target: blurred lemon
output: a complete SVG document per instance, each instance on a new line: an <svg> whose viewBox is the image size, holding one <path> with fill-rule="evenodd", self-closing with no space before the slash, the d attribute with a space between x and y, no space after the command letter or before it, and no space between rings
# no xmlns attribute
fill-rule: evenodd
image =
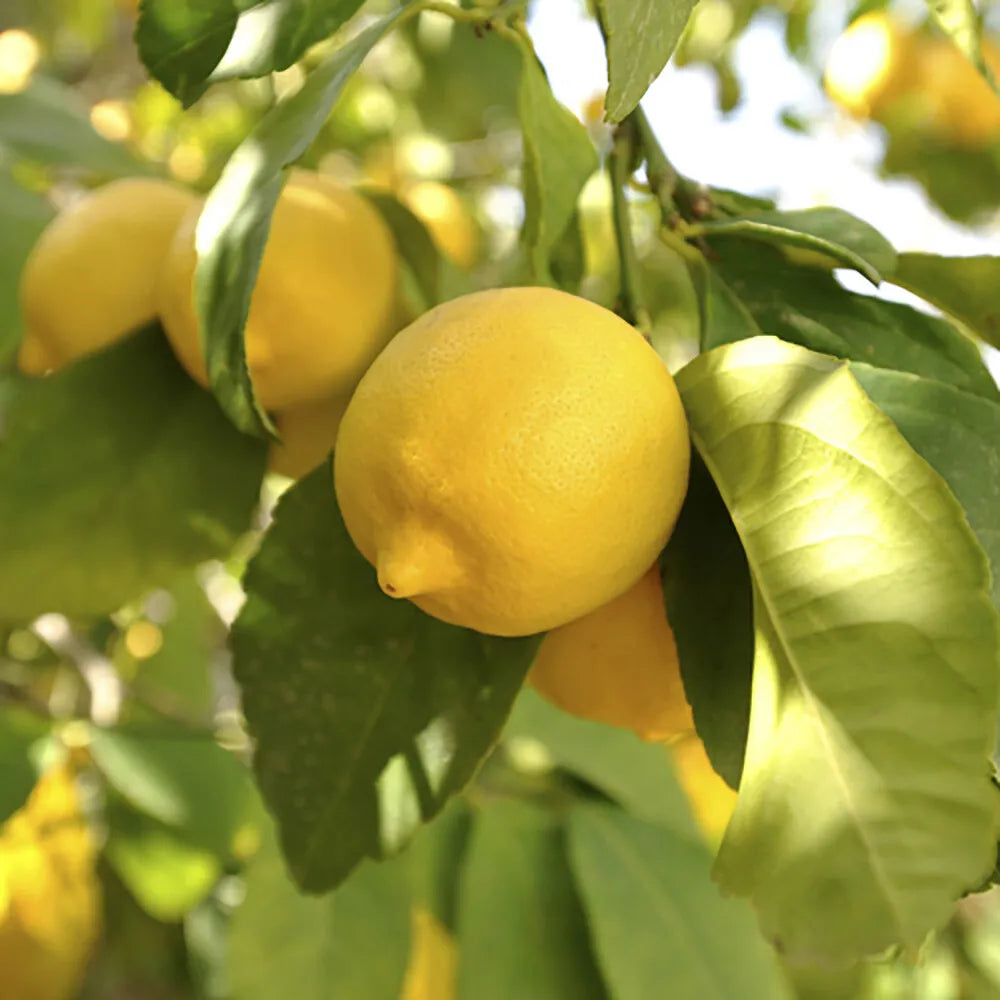
<svg viewBox="0 0 1000 1000"><path fill-rule="evenodd" d="M931 127L937 134L961 147L975 149L990 145L1000 139L1000 100L982 75L952 42L945 38L934 37L926 40L925 57L926 88L934 97L931 107ZM983 46L983 57L995 76L1000 76L1000 48L988 40Z"/></svg>
<svg viewBox="0 0 1000 1000"><path fill-rule="evenodd" d="M12 28L0 32L0 94L15 94L26 88L39 61L41 53L40 47L35 37L22 29Z"/></svg>
<svg viewBox="0 0 1000 1000"><path fill-rule="evenodd" d="M701 739L693 732L670 744L670 748L675 772L692 808L695 819L707 839L714 844L719 844L726 829L736 804L737 794L713 769Z"/></svg>
<svg viewBox="0 0 1000 1000"><path fill-rule="evenodd" d="M260 404L277 412L350 390L392 333L398 261L392 236L379 214L364 197L330 177L294 169L277 202L245 326L246 359ZM159 310L169 339L184 368L202 385L208 384L192 296L196 261L195 232L200 212L195 208L183 219L166 259L159 288Z"/></svg>
<svg viewBox="0 0 1000 1000"><path fill-rule="evenodd" d="M399 193L400 199L426 227L439 250L455 264L461 268L470 269L475 265L479 250L479 231L471 212L462 198L452 187L435 181L420 181L403 185Z"/></svg>
<svg viewBox="0 0 1000 1000"><path fill-rule="evenodd" d="M412 912L412 931L410 955L400 1000L454 1000L458 955L454 940L447 930L432 913L421 907L416 907Z"/></svg>
<svg viewBox="0 0 1000 1000"><path fill-rule="evenodd" d="M408 598L434 617L493 635L525 635L555 628L592 611L635 585L658 555L671 532L686 491L689 455L687 422L674 381L652 347L620 317L587 300L549 288L503 288L466 295L432 309L395 336L361 380L341 423L334 458L336 492L345 524L360 552L376 567L380 586L391 597Z"/></svg>
<svg viewBox="0 0 1000 1000"><path fill-rule="evenodd" d="M0 995L11 1000L69 1000L76 996L101 925L100 890L95 870L97 849L82 810L71 767L63 764L48 771L36 785L26 805L0 828Z"/></svg>
<svg viewBox="0 0 1000 1000"><path fill-rule="evenodd" d="M164 180L139 178L119 179L87 194L56 217L42 233L26 261L20 280L20 303L26 329L18 360L21 369L30 374L40 374L104 347L156 318L156 287L164 259L180 220L198 201L187 189Z"/></svg>
<svg viewBox="0 0 1000 1000"><path fill-rule="evenodd" d="M275 413L275 421L282 441L271 444L268 467L271 471L295 479L301 478L328 458L333 449L342 416L349 401L349 395L345 394L307 403Z"/></svg>
<svg viewBox="0 0 1000 1000"><path fill-rule="evenodd" d="M630 729L645 740L666 740L693 729L694 724L684 691L674 638L665 611L659 567L655 564L631 589L587 615L551 631L542 642L527 681L553 704L579 717Z"/></svg>

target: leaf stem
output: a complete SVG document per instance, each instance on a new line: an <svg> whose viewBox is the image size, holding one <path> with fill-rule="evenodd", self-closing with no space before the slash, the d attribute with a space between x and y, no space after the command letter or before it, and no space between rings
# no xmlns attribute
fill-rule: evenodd
<svg viewBox="0 0 1000 1000"><path fill-rule="evenodd" d="M644 304L641 289L641 277L632 232L626 188L633 173L636 154L636 135L631 123L626 120L616 129L613 146L608 161L608 169L612 193L612 206L620 273L620 287L618 312L626 321L635 326L647 337L651 328L650 316Z"/></svg>

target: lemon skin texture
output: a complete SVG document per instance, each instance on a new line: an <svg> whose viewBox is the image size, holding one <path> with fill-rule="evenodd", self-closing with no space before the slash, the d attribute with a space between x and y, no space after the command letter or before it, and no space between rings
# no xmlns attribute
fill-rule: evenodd
<svg viewBox="0 0 1000 1000"><path fill-rule="evenodd" d="M456 989L458 950L452 936L431 912L421 907L414 907L411 917L412 932L410 956L401 993L401 1000L454 1000Z"/></svg>
<svg viewBox="0 0 1000 1000"><path fill-rule="evenodd" d="M359 194L331 178L296 169L291 174L276 204L244 332L247 365L260 404L268 410L279 411L350 390L391 334L396 295L397 261L393 237L375 209ZM208 380L193 302L193 285L196 262L195 233L200 210L194 210L181 222L167 258L160 285L159 310L166 332L180 362L197 382L207 387Z"/></svg>
<svg viewBox="0 0 1000 1000"><path fill-rule="evenodd" d="M328 458L334 446L341 419L349 401L347 393L337 396L311 401L275 414L275 421L281 440L271 445L268 460L268 470L293 479L301 478Z"/></svg>
<svg viewBox="0 0 1000 1000"><path fill-rule="evenodd" d="M464 269L471 269L479 257L479 231L473 216L461 197L452 187L438 182L421 181L402 186L400 193L401 200L425 226L441 253L457 266Z"/></svg>
<svg viewBox="0 0 1000 1000"><path fill-rule="evenodd" d="M550 288L509 288L475 293L441 304L398 333L362 378L341 423L334 458L335 488L342 516L356 547L376 568L380 587L390 596L409 599L438 619L489 634L514 637L549 630L590 612L630 588L656 559L672 530L686 490L689 458L688 427L673 378L649 344L625 321L592 302Z"/></svg>
<svg viewBox="0 0 1000 1000"><path fill-rule="evenodd" d="M554 705L581 718L630 729L643 739L653 741L668 740L695 729L690 707L685 697L675 641L665 613L659 567L654 565L633 587L615 599L579 619L551 631L542 642L528 676L528 683Z"/></svg>
<svg viewBox="0 0 1000 1000"><path fill-rule="evenodd" d="M82 814L70 767L60 766L48 771L37 783L26 805L0 829L0 995L21 1000L71 1000L76 997L101 926L100 890L96 870L97 847Z"/></svg>
<svg viewBox="0 0 1000 1000"><path fill-rule="evenodd" d="M31 375L60 368L79 357L98 351L155 318L158 280L163 261L180 221L198 199L181 186L159 179L127 178L112 182L86 195L62 212L45 228L25 262L20 283L20 305L26 330L18 360L20 369Z"/></svg>

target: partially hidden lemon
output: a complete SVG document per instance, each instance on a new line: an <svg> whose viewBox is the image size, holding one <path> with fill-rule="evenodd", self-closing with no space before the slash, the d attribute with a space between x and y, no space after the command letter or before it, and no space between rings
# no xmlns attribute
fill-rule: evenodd
<svg viewBox="0 0 1000 1000"><path fill-rule="evenodd" d="M71 765L63 765L52 768L40 778L26 804L0 828L0 995L18 1000L69 1000L76 996L101 926L100 891L96 871L97 847L82 812Z"/></svg>
<svg viewBox="0 0 1000 1000"><path fill-rule="evenodd" d="M933 98L929 102L929 127L934 133L962 148L976 149L985 147L1000 140L1000 100L984 77L972 63L948 38L932 37L926 40L924 51L926 92ZM983 43L983 57L995 76L1000 78L1000 49L993 41Z"/></svg>
<svg viewBox="0 0 1000 1000"><path fill-rule="evenodd" d="M180 185L158 179L128 178L117 180L88 193L54 218L42 233L25 262L20 281L20 300L25 332L18 359L20 369L32 375L59 368L81 356L95 352L156 318L156 288L163 261L178 224L197 198Z"/></svg>
<svg viewBox="0 0 1000 1000"><path fill-rule="evenodd" d="M670 751L675 772L691 806L697 824L708 841L716 845L721 841L736 805L737 794L713 768L703 743L697 735L693 732L670 744Z"/></svg>
<svg viewBox="0 0 1000 1000"><path fill-rule="evenodd" d="M556 706L579 717L630 729L645 740L667 740L694 730L694 723L684 691L674 636L666 617L659 568L656 564L632 587L620 596L579 619L551 631L542 642L527 678L532 687Z"/></svg>
<svg viewBox="0 0 1000 1000"><path fill-rule="evenodd" d="M452 1000L456 993L458 949L450 933L431 912L422 907L414 907L411 917L412 929L410 955L400 1000Z"/></svg>
<svg viewBox="0 0 1000 1000"><path fill-rule="evenodd" d="M397 258L392 235L378 213L363 196L330 177L295 169L278 198L251 302L244 336L249 372L260 403L268 410L280 411L349 390L391 335L396 296ZM159 310L169 339L182 365L203 386L208 382L193 300L193 284L196 262L195 233L201 210L195 209L182 221L167 258L160 285Z"/></svg>
<svg viewBox="0 0 1000 1000"><path fill-rule="evenodd" d="M473 267L478 257L479 247L479 230L470 210L456 190L448 185L433 181L418 181L401 186L400 199L425 226L439 250L456 265L465 269Z"/></svg>
<svg viewBox="0 0 1000 1000"><path fill-rule="evenodd" d="M349 394L343 394L305 403L275 414L275 421L281 440L272 444L269 452L268 467L270 471L295 479L302 477L322 463L333 449L342 416L349 401Z"/></svg>
<svg viewBox="0 0 1000 1000"><path fill-rule="evenodd" d="M549 630L590 612L630 588L655 560L673 529L687 486L689 447L687 423L676 386L664 364L638 332L613 313L589 301L549 288L510 288L473 293L437 306L396 335L362 378L342 420L334 456L336 493L345 524L359 551L376 567L380 587L392 597L408 598L434 617L488 634L523 635Z"/></svg>

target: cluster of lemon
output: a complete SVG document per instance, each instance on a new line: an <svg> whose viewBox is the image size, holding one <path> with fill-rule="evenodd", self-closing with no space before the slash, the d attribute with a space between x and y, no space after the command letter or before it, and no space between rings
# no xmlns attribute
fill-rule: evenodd
<svg viewBox="0 0 1000 1000"><path fill-rule="evenodd" d="M988 147L1000 140L1000 99L972 64L947 37L913 29L887 11L877 11L858 18L835 42L826 67L825 82L828 93L851 114L890 126L922 131L956 147L972 149ZM1000 75L1000 47L988 39L983 46L984 59L995 75Z"/></svg>

